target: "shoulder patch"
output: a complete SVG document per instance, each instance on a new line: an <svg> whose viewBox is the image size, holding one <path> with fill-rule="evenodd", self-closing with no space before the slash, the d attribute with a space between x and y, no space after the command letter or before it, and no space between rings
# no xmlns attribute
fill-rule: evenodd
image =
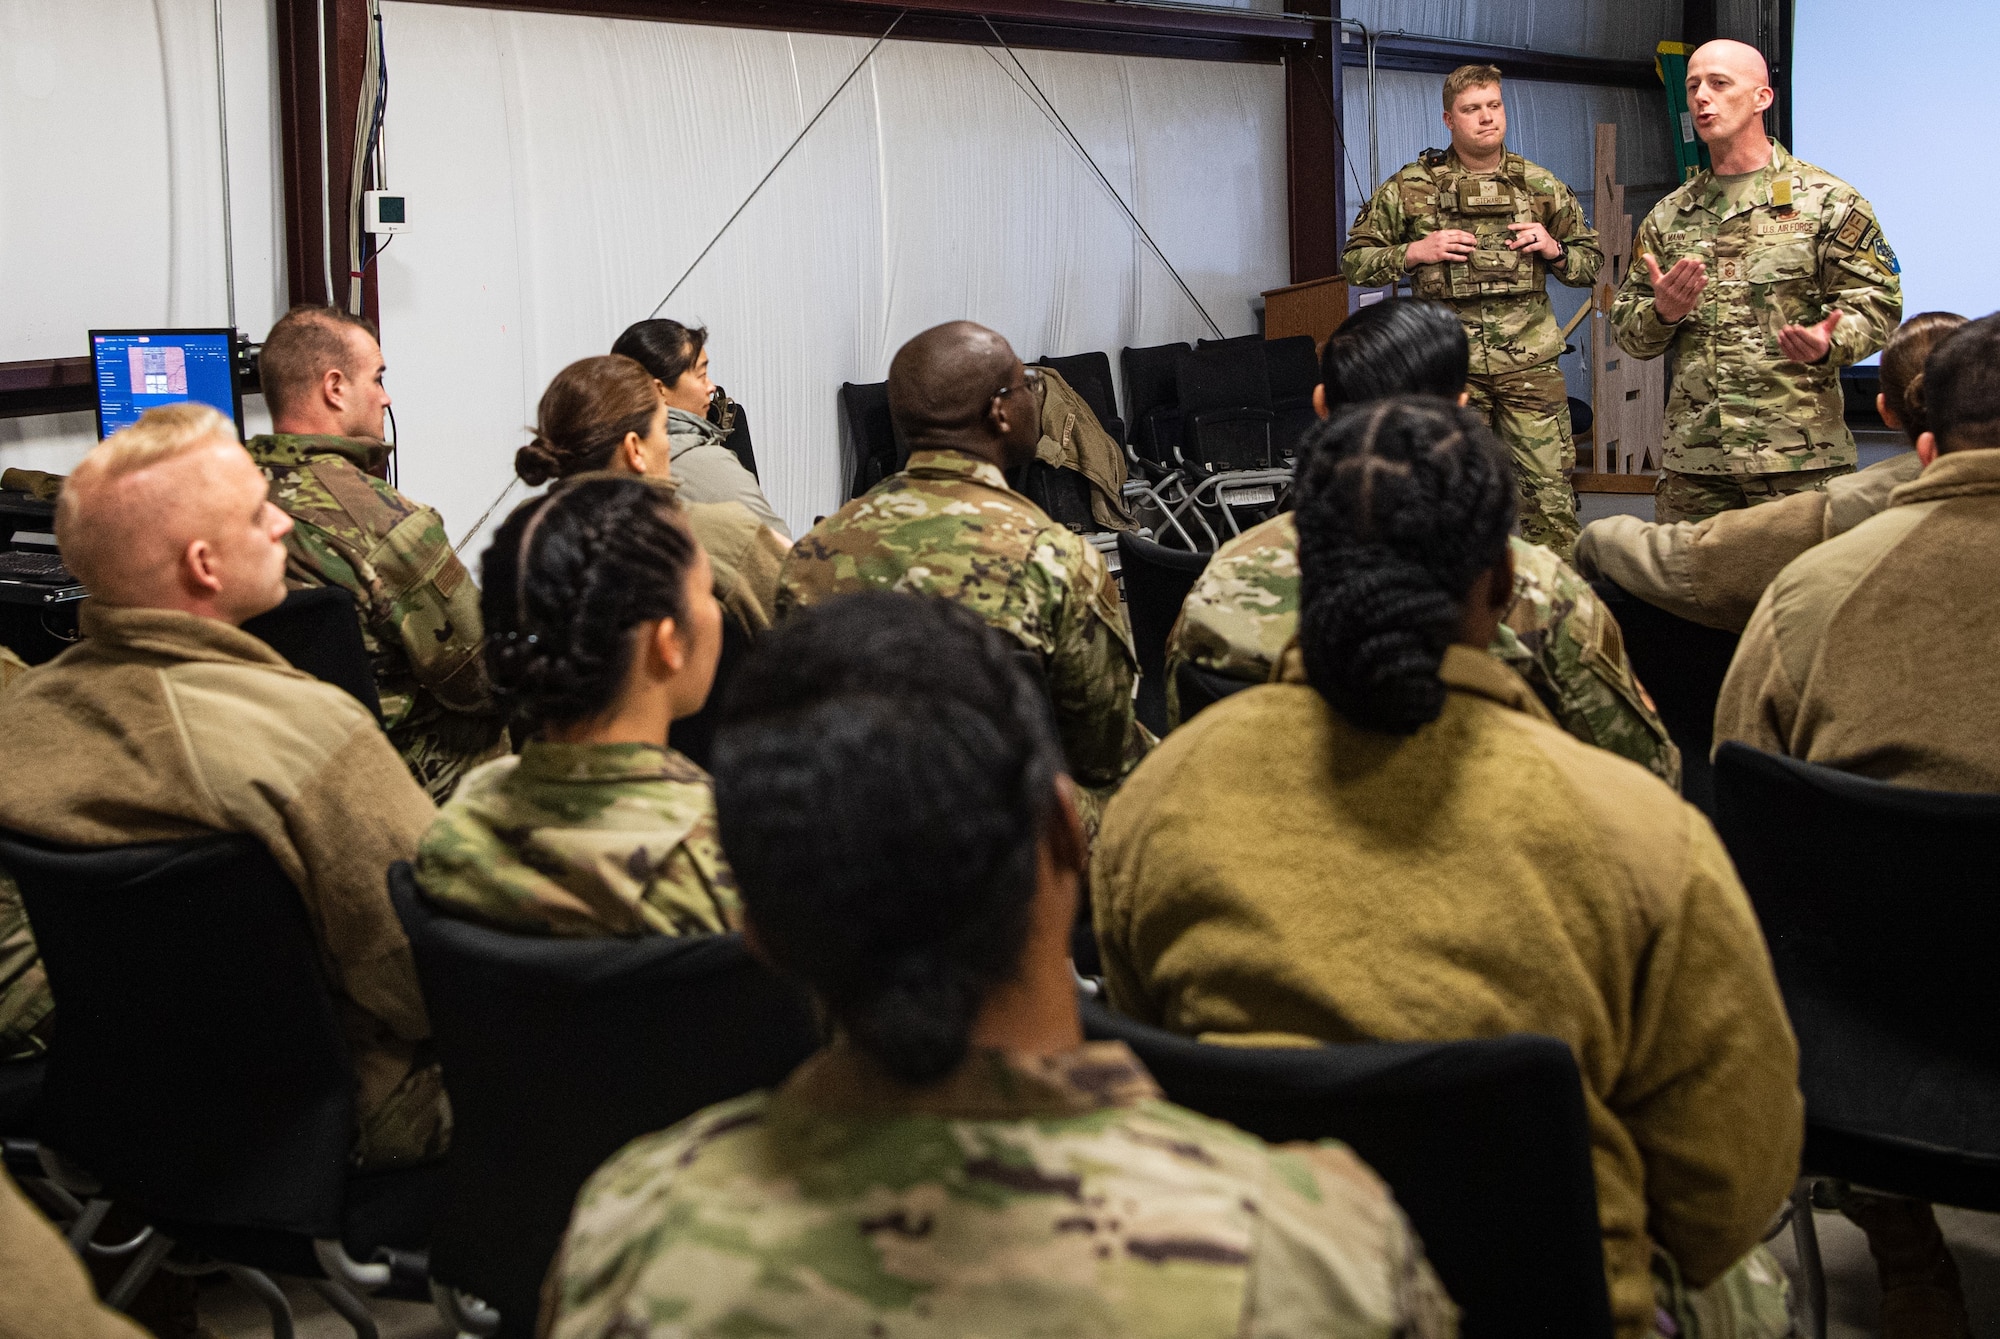
<svg viewBox="0 0 2000 1339"><path fill-rule="evenodd" d="M1851 251L1857 248L1869 226L1873 221L1865 210L1856 208L1850 210L1834 238L1834 243L1847 250Z"/></svg>
<svg viewBox="0 0 2000 1339"><path fill-rule="evenodd" d="M1874 241L1873 252L1877 259L1894 275L1900 275L1900 262L1884 236L1877 230Z"/></svg>

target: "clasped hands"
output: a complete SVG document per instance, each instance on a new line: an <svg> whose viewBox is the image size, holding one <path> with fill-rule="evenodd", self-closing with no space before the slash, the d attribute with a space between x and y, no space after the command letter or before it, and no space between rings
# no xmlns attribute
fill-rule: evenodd
<svg viewBox="0 0 2000 1339"><path fill-rule="evenodd" d="M1441 263L1464 263L1478 247L1478 236L1462 229L1440 229L1409 244L1405 254L1405 266ZM1509 229L1516 234L1506 245L1509 250L1517 252L1533 251L1549 261L1561 255L1562 247L1539 222L1509 223Z"/></svg>
<svg viewBox="0 0 2000 1339"><path fill-rule="evenodd" d="M1693 257L1684 257L1663 273L1654 255L1648 253L1644 257L1653 291L1656 316L1665 324L1676 324L1692 313L1708 283L1705 262ZM1787 360L1803 365L1819 363L1828 356L1835 330L1844 313L1837 306L1819 323L1809 326L1788 324L1777 333L1780 350Z"/></svg>

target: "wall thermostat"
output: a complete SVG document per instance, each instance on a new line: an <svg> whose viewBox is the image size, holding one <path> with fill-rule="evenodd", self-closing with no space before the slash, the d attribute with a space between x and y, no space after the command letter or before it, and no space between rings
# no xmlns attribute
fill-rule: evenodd
<svg viewBox="0 0 2000 1339"><path fill-rule="evenodd" d="M363 230L372 234L393 234L408 230L406 198L403 194L381 191L366 191L363 200Z"/></svg>

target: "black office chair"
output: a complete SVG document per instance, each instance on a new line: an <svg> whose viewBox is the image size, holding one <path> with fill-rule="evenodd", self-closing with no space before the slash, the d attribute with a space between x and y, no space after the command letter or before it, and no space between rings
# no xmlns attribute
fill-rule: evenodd
<svg viewBox="0 0 2000 1339"><path fill-rule="evenodd" d="M1992 946L2000 936L2000 795L1933 792L1901 787L1758 751L1732 740L1715 756L1715 822L1757 911L1800 1048L1800 1082L1806 1105L1805 1171L1897 1194L1988 1212L2000 1211L2000 1046L1992 1023L2000 1008L2000 980L1993 971ZM1803 1184L1793 1219L1817 1332L1824 1334L1824 1285Z"/></svg>
<svg viewBox="0 0 2000 1339"><path fill-rule="evenodd" d="M1321 371L1317 350L1311 335L1298 335L1267 341L1265 350L1274 418L1273 429L1274 448L1281 460L1294 457L1302 437L1317 419L1312 400L1313 389L1319 384Z"/></svg>
<svg viewBox="0 0 2000 1339"><path fill-rule="evenodd" d="M1212 555L1172 549L1126 532L1117 536L1125 600L1141 671L1139 691L1135 708L1142 722L1158 736L1167 733L1164 663L1167 640L1189 592Z"/></svg>
<svg viewBox="0 0 2000 1339"><path fill-rule="evenodd" d="M1711 755L1716 700L1741 635L1692 623L1632 595L1607 578L1592 582L1593 588L1617 620L1633 671L1650 696L1665 727L1682 755L1682 796L1711 817L1716 813Z"/></svg>
<svg viewBox="0 0 2000 1339"><path fill-rule="evenodd" d="M741 404L732 398L730 402L734 415L733 427L724 442L743 466L755 479L758 474L747 411ZM714 423L718 415L717 405L712 401L708 415L709 420Z"/></svg>
<svg viewBox="0 0 2000 1339"><path fill-rule="evenodd" d="M673 722L669 734L669 741L673 748L704 769L709 768L723 695L749 651L752 640L748 631L734 615L725 610L722 619L722 641L714 678L708 696L701 709L693 715Z"/></svg>
<svg viewBox="0 0 2000 1339"><path fill-rule="evenodd" d="M1177 469L1181 430L1176 371L1179 358L1191 349L1185 342L1157 346L1121 348L1120 361L1124 379L1128 437L1136 459L1161 472Z"/></svg>
<svg viewBox="0 0 2000 1339"><path fill-rule="evenodd" d="M375 677L362 635L355 603L349 591L332 585L291 590L278 607L244 622L243 630L262 639L295 667L344 690L368 707L380 722L382 713Z"/></svg>
<svg viewBox="0 0 2000 1339"><path fill-rule="evenodd" d="M1128 431L1125 421L1118 413L1109 356L1101 351L1065 356L1043 356L1036 364L1053 369L1085 400L1104 429L1124 449Z"/></svg>
<svg viewBox="0 0 2000 1339"><path fill-rule="evenodd" d="M38 1119L47 1066L46 1057L37 1057L29 1059L0 1062L0 1137L31 1137L38 1131Z"/></svg>
<svg viewBox="0 0 2000 1339"><path fill-rule="evenodd" d="M1250 338L1204 343L1179 357L1176 364L1177 401L1184 420L1179 459L1191 470L1203 476L1220 471L1267 470L1275 463L1272 441L1272 401L1263 339Z"/></svg>
<svg viewBox="0 0 2000 1339"><path fill-rule="evenodd" d="M819 1043L813 1013L805 998L750 958L738 935L563 940L522 936L439 915L420 893L406 863L390 871L390 893L410 939L454 1109L455 1126L444 1208L434 1238L432 1261L441 1310L463 1326L449 1289L463 1290L497 1309L502 1336L533 1335L540 1288L582 1184L612 1153L637 1136L665 1128L709 1105L782 1081Z"/></svg>
<svg viewBox="0 0 2000 1339"><path fill-rule="evenodd" d="M1449 1293L1462 1310L1462 1333L1470 1338L1531 1335L1607 1339L1611 1326L1589 1134L1579 1074L1569 1047L1554 1038L1528 1034L1446 1043L1374 1043L1265 1049L1203 1044L1161 1031L1084 1001L1084 1030L1090 1039L1124 1041L1139 1056L1170 1100L1275 1142L1335 1138L1344 1141L1389 1184Z"/></svg>
<svg viewBox="0 0 2000 1339"><path fill-rule="evenodd" d="M1230 695L1255 685L1250 682L1225 676L1184 661L1178 668L1175 681L1180 723L1185 724L1202 710Z"/></svg>
<svg viewBox="0 0 2000 1339"><path fill-rule="evenodd" d="M311 924L295 889L262 843L242 833L117 847L76 848L0 832L0 863L19 884L58 1008L60 1034L49 1054L41 1120L47 1143L115 1200L136 1209L157 1231L121 1285L128 1295L177 1242L234 1265L315 1279L330 1304L351 1320L367 1313L356 1292L427 1297L423 1259L442 1168L357 1173L348 1164L356 1137L355 1078Z"/></svg>
<svg viewBox="0 0 2000 1339"><path fill-rule="evenodd" d="M1092 485L1080 471L1050 465L1038 459L1009 472L1006 477L1010 487L1030 500L1052 520L1079 535L1099 534L1106 528L1099 524L1092 507Z"/></svg>
<svg viewBox="0 0 2000 1339"><path fill-rule="evenodd" d="M888 405L887 381L879 383L843 383L839 392L844 422L855 458L855 472L850 487L849 498L859 497L879 482L900 470L907 455L896 436Z"/></svg>

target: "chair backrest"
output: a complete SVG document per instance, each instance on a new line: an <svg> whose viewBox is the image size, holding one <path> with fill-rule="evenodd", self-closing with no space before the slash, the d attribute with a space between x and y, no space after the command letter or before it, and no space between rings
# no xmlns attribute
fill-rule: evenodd
<svg viewBox="0 0 2000 1339"><path fill-rule="evenodd" d="M1207 707L1234 693L1256 685L1243 680L1233 678L1184 662L1177 668L1176 685L1180 723L1184 724Z"/></svg>
<svg viewBox="0 0 2000 1339"><path fill-rule="evenodd" d="M1273 404L1264 339L1248 337L1235 340L1207 342L1181 355L1176 363L1177 403L1185 416L1212 410L1246 408L1269 409Z"/></svg>
<svg viewBox="0 0 2000 1339"><path fill-rule="evenodd" d="M673 722L668 736L672 747L705 770L709 768L724 693L750 649L751 636L736 616L725 610L722 621L722 642L714 678L708 695L701 709L693 715Z"/></svg>
<svg viewBox="0 0 2000 1339"><path fill-rule="evenodd" d="M1296 335L1267 341L1265 347L1269 385L1274 404L1301 402L1309 405L1313 389L1319 384L1321 369L1318 355L1312 336Z"/></svg>
<svg viewBox="0 0 2000 1339"><path fill-rule="evenodd" d="M907 454L900 449L889 410L887 384L881 383L843 383L839 393L844 420L855 457L855 472L848 497L857 497L901 468L901 460Z"/></svg>
<svg viewBox="0 0 2000 1339"><path fill-rule="evenodd" d="M1124 421L1118 413L1109 356L1101 351L1065 356L1043 356L1037 363L1054 370L1084 399L1105 429L1123 447L1126 438Z"/></svg>
<svg viewBox="0 0 2000 1339"><path fill-rule="evenodd" d="M1125 600L1142 674L1157 679L1164 673L1164 655L1167 638L1193 585L1213 555L1170 548L1123 531L1117 535Z"/></svg>
<svg viewBox="0 0 2000 1339"><path fill-rule="evenodd" d="M817 1047L819 1037L808 1001L751 958L738 935L620 939L558 939L521 936L440 915L417 889L408 865L399 863L390 872L391 895L410 939L454 1113L454 1143L446 1171L445 1208L432 1238L433 1277L485 1299L503 1314L503 1335L532 1334L541 1284L583 1182L612 1153L637 1136L670 1126L704 1107L779 1082Z"/></svg>
<svg viewBox="0 0 2000 1339"><path fill-rule="evenodd" d="M344 690L367 706L379 721L383 717L378 691L352 595L341 587L323 586L291 590L280 605L243 623L243 630L262 639L295 667Z"/></svg>
<svg viewBox="0 0 2000 1339"><path fill-rule="evenodd" d="M1257 1049L1198 1044L1084 1003L1085 1033L1093 1039L1123 1040L1138 1054L1170 1100L1275 1142L1336 1138L1346 1143L1386 1181L1417 1230L1445 1288L1463 1311L1462 1333L1469 1337L1535 1335L1607 1339L1611 1326L1589 1137L1579 1072L1565 1043L1531 1033L1451 1043L1364 1043L1305 1049Z"/></svg>
<svg viewBox="0 0 2000 1339"><path fill-rule="evenodd" d="M1120 360L1125 390L1125 415L1128 425L1128 438L1135 450L1158 465L1171 466L1179 444L1181 415L1178 406L1176 367L1179 357L1191 348L1186 342L1154 346L1121 348Z"/></svg>
<svg viewBox="0 0 2000 1339"><path fill-rule="evenodd" d="M743 466L754 478L759 477L747 411L741 404L732 399L731 403L734 413L734 425L724 444L729 448Z"/></svg>
<svg viewBox="0 0 2000 1339"><path fill-rule="evenodd" d="M0 863L19 884L57 1005L60 1031L50 1050L41 1121L51 1144L152 1220L283 1230L318 1238L337 1236L356 1125L352 1069L322 969L317 943L299 895L263 845L242 833L118 847L69 848L0 832Z"/></svg>
<svg viewBox="0 0 2000 1339"><path fill-rule="evenodd" d="M1097 521L1092 508L1092 486L1081 472L1047 464L1040 460L1034 460L1007 475L1010 486L1031 501L1055 522L1078 534L1096 534L1104 528Z"/></svg>
<svg viewBox="0 0 2000 1339"><path fill-rule="evenodd" d="M1682 754L1682 796L1706 814L1714 815L1713 775L1710 760L1715 712L1720 689L1740 638L1738 634L1693 623L1630 594L1606 578L1591 584L1616 619L1633 671L1650 696L1665 727Z"/></svg>
<svg viewBox="0 0 2000 1339"><path fill-rule="evenodd" d="M1893 785L1762 752L1733 741L1722 744L1715 759L1716 824L1757 911L1801 1046L1801 1079L1810 1124L1974 1154L1991 1194L2000 1193L2000 1043L1992 1024L2000 1005L1991 949L2000 936L2000 795L1933 792ZM1935 1197L1964 1203L1946 1190Z"/></svg>

